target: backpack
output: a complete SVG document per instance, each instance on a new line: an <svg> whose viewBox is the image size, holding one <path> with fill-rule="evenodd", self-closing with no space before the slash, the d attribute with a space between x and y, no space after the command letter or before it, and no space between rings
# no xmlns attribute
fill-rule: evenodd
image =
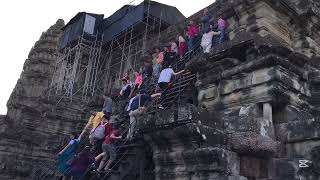
<svg viewBox="0 0 320 180"><path fill-rule="evenodd" d="M105 134L105 123L104 125L102 121L100 124L101 125L99 125L95 128L91 134L92 137L100 140L104 138Z"/></svg>

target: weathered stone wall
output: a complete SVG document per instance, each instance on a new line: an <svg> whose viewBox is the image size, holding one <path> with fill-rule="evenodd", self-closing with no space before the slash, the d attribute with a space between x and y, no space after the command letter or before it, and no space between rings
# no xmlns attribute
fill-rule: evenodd
<svg viewBox="0 0 320 180"><path fill-rule="evenodd" d="M193 59L189 64L189 68L198 74L197 86L199 106L197 111L200 116L193 116L191 121L182 115L188 111L182 108L172 112L166 111L154 117L148 117L147 123L141 126L146 127L152 125L158 127L158 131L144 132L145 137L154 149L154 156L156 179L277 179L281 180L306 179L319 179L318 173L319 169L317 154L320 144L320 140L317 132L319 128L318 117L318 84L317 77L320 70L316 62L319 58L319 3L314 1L255 1L218 1L208 8L217 14L225 17L228 22L229 41L214 47L209 57ZM174 38L170 35L179 31L183 24L171 27L161 41L165 42ZM298 167L301 160L309 160L309 167ZM197 20L201 16L200 12L190 18ZM185 124L179 122L178 118L182 118ZM166 129L162 127L172 127ZM226 162L226 166L221 162Z"/></svg>
<svg viewBox="0 0 320 180"><path fill-rule="evenodd" d="M80 102L75 100L71 104L69 99L65 99L58 96L48 97L48 92L57 58L56 54L58 40L62 31L60 30L64 25L63 20L59 20L45 32L41 36L29 53L28 58L25 62L23 70L15 88L7 104L8 112L5 118L0 118L0 135L1 139L0 152L0 160L1 164L0 173L0 179L34 179L31 174L44 168L49 174L53 171L55 156L61 147L67 140L72 132L81 131L85 118L89 112L85 111L86 106Z"/></svg>

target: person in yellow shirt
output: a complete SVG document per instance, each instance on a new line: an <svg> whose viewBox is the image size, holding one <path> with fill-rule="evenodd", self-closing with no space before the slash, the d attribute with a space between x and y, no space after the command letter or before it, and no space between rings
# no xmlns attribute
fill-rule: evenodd
<svg viewBox="0 0 320 180"><path fill-rule="evenodd" d="M92 112L87 124L86 125L83 131L90 131L89 139L90 143L94 148L97 152L101 152L102 150L100 146L101 146L102 142L103 141L95 138L94 138L92 134L96 128L100 125L105 116L103 112Z"/></svg>
<svg viewBox="0 0 320 180"><path fill-rule="evenodd" d="M92 112L87 124L85 127L85 129L91 129L91 130L96 128L101 122L104 115L104 113L102 112Z"/></svg>

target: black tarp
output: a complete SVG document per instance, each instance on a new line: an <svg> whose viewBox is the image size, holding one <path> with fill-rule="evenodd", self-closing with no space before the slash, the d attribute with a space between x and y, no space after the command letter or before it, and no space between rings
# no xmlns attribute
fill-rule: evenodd
<svg viewBox="0 0 320 180"><path fill-rule="evenodd" d="M94 31L93 35L97 35L101 37L103 33L103 43L106 44L114 38L117 35L122 33L128 29L133 25L139 25L143 24L142 22L147 16L149 5L149 1L143 1L142 3L136 6L126 5L121 8L113 14L107 18L103 20L103 15L93 14L92 13L80 12L73 18L69 21L67 25L63 27L63 34L60 40L59 47L60 50L70 45L76 41L82 34L84 28L84 24L86 20L86 15L92 16L96 19L95 24ZM177 8L163 4L154 1L150 1L150 7L149 12L151 16L162 20L163 24L172 25L177 23L185 19L184 15L180 12ZM94 38L89 34L84 32L84 38L93 42Z"/></svg>
<svg viewBox="0 0 320 180"><path fill-rule="evenodd" d="M128 29L133 25L143 21L147 17L148 7L149 9L149 14L152 16L160 19L168 25L172 25L177 23L185 19L185 16L175 7L170 6L153 1L150 1L150 9L149 6L149 1L145 1L140 4L136 6L129 6L127 5L123 7L106 19L104 20L103 29L104 37L103 42L106 43L112 40L114 36L120 34Z"/></svg>
<svg viewBox="0 0 320 180"><path fill-rule="evenodd" d="M101 33L100 26L102 23L104 15L101 15L83 12L79 12L76 16L71 19L62 29L63 30L63 34L60 40L59 47L60 50L71 44L81 36L83 32L84 32L84 38L88 40L94 40L93 36L97 35L100 30ZM90 24L89 22L91 22L93 26L91 29L92 29L92 33L88 33L84 31L85 23L89 23Z"/></svg>

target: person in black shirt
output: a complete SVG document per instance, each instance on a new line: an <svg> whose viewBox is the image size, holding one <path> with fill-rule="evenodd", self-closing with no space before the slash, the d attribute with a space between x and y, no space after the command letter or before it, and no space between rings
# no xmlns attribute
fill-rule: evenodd
<svg viewBox="0 0 320 180"><path fill-rule="evenodd" d="M168 68L174 61L175 57L175 53L174 52L170 52L169 48L168 47L164 47L164 57L162 69Z"/></svg>
<svg viewBox="0 0 320 180"><path fill-rule="evenodd" d="M153 68L151 60L147 59L144 60L144 65L143 72L142 74L144 78L151 78L153 73Z"/></svg>
<svg viewBox="0 0 320 180"><path fill-rule="evenodd" d="M123 86L120 92L120 97L124 98L122 99L127 99L129 96L131 92L131 84L128 80L124 78L125 79L122 79Z"/></svg>
<svg viewBox="0 0 320 180"><path fill-rule="evenodd" d="M135 130L136 120L136 118L140 116L144 113L146 112L146 108L148 104L154 97L161 96L161 93L151 94L153 95L147 95L145 91L143 90L141 90L141 91L137 93L137 95L130 100L131 102L128 107L130 119L130 127L129 131L127 135L127 139L130 140L132 139L134 130Z"/></svg>

